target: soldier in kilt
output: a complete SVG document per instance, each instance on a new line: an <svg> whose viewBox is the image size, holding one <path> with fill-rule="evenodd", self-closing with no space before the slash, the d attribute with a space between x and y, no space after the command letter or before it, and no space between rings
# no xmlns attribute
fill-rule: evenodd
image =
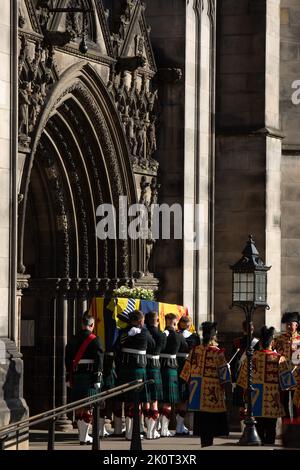
<svg viewBox="0 0 300 470"><path fill-rule="evenodd" d="M176 427L176 435L185 436L189 435L189 430L184 424L184 420L186 415L187 405L189 397L189 389L188 385L180 376L184 366L186 360L192 348L200 344L200 338L197 333L193 333L189 331L192 326L192 320L189 316L184 315L180 319L178 323L178 333L183 335L186 341L188 347L187 351L184 344L184 350L180 349L176 356L177 356L178 367L179 387L179 395L180 401L176 408L177 408L176 417L177 426Z"/></svg>
<svg viewBox="0 0 300 470"><path fill-rule="evenodd" d="M144 326L144 315L141 311L135 310L129 314L129 326L122 330L119 339L119 351L116 357L117 361L117 386L140 379L146 380L146 365L147 363L146 352L148 348L155 347L155 343L149 332ZM124 397L125 407L126 439L130 440L132 435L132 431L134 408L134 392L127 392ZM147 403L149 400L148 386L145 386L140 393L140 403Z"/></svg>
<svg viewBox="0 0 300 470"><path fill-rule="evenodd" d="M100 391L102 379L103 361L103 353L99 337L95 336L93 332L95 322L94 318L86 311L82 318L81 330L77 335L73 336L66 346L65 363L67 384L71 389L70 397L71 402L96 395ZM76 411L75 415L77 422L80 444L88 444L92 443L92 437L88 435L89 424L92 422L92 412L90 407L88 408L82 408Z"/></svg>
<svg viewBox="0 0 300 470"><path fill-rule="evenodd" d="M178 365L176 355L179 350L188 352L188 347L186 341L183 335L177 333L176 330L177 318L175 314L170 313L165 316L166 327L164 333L166 335L167 339L165 348L161 351L161 371L163 386L163 401L161 421L161 436L167 437L172 435L168 428L171 415L171 407L179 402L179 382L177 368L178 370Z"/></svg>
<svg viewBox="0 0 300 470"><path fill-rule="evenodd" d="M148 386L149 396L149 402L145 405L144 410L145 422L147 426L147 439L153 439L161 437L156 428L159 415L158 406L158 402L163 401L163 391L160 367L160 353L165 347L167 339L165 335L159 330L159 316L157 312L151 311L146 316L145 320L147 328L155 342L155 346L147 348L147 379L153 379L155 383Z"/></svg>

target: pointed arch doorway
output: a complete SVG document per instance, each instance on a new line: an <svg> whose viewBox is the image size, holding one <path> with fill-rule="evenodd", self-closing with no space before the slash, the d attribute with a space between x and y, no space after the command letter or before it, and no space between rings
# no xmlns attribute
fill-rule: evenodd
<svg viewBox="0 0 300 470"><path fill-rule="evenodd" d="M129 159L129 154L122 126L112 101L102 81L93 68L86 63L73 66L64 74L54 88L37 127L31 154L23 173L21 191L24 196L19 215L19 273L30 275L29 288L23 291L21 314L21 349L24 359L24 395L32 414L63 404L67 401L64 370L64 350L67 339L77 329L80 317L90 297L114 287L122 279L128 280L133 272L139 270L138 248L130 240L98 240L96 234L96 208L103 203L111 203L118 210L119 196L127 196L129 205L137 202L136 189ZM69 425L66 419L61 421L61 428Z"/></svg>

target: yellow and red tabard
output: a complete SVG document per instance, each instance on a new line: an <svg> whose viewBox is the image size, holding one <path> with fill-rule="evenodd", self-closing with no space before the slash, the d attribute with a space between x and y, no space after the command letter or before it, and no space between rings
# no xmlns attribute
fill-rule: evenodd
<svg viewBox="0 0 300 470"><path fill-rule="evenodd" d="M299 365L294 373L294 374L297 384L296 390L295 390L293 398L293 403L300 411L300 369ZM300 417L300 412L299 415Z"/></svg>
<svg viewBox="0 0 300 470"><path fill-rule="evenodd" d="M280 390L286 390L293 386L295 383L290 367L284 356L270 350L254 351L253 358L253 388L252 397L253 415L256 417L276 418L286 415L280 399ZM240 386L246 390L248 384L247 373L248 361L243 362L236 384Z"/></svg>
<svg viewBox="0 0 300 470"><path fill-rule="evenodd" d="M279 336L275 340L275 348L278 353L286 357L291 363L294 369L294 375L296 382L294 400L293 400L296 407L299 408L300 406L300 335L298 332L292 333L294 334L285 333Z"/></svg>
<svg viewBox="0 0 300 470"><path fill-rule="evenodd" d="M224 351L215 346L206 346L201 345L194 347L186 361L180 377L184 380L189 383L189 399L188 410L193 411L201 411L217 413L226 411L224 392L222 385L231 381L229 369L224 355Z"/></svg>
<svg viewBox="0 0 300 470"><path fill-rule="evenodd" d="M279 354L284 356L287 359L292 361L292 363L296 365L296 359L298 359L298 364L300 361L300 335L297 331L291 335L289 333L285 333L279 336L275 340L275 349ZM295 357L298 356L298 358Z"/></svg>

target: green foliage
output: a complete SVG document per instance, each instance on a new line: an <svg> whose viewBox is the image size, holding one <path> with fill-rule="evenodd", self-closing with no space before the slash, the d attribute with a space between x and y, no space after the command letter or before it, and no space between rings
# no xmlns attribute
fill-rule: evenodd
<svg viewBox="0 0 300 470"><path fill-rule="evenodd" d="M113 296L115 297L128 298L138 299L149 300L155 301L155 297L154 292L150 289L146 289L137 287L133 288L130 288L126 286L121 286L123 287L118 288L113 291Z"/></svg>

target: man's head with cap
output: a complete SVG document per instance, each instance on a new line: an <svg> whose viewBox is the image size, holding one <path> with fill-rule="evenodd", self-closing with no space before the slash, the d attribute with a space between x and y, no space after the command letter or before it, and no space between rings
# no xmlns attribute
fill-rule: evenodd
<svg viewBox="0 0 300 470"><path fill-rule="evenodd" d="M286 328L287 332L291 334L296 332L299 327L300 320L300 316L298 312L285 312L282 317L282 318L281 322L285 324L286 324Z"/></svg>
<svg viewBox="0 0 300 470"><path fill-rule="evenodd" d="M211 322L207 321L202 323L202 328L203 344L205 345L209 344L209 342L215 339L217 334L217 323L215 322Z"/></svg>
<svg viewBox="0 0 300 470"><path fill-rule="evenodd" d="M273 340L274 340L275 330L275 328L273 327L268 328L267 326L263 326L261 329L260 336L260 342L262 349L271 349Z"/></svg>

